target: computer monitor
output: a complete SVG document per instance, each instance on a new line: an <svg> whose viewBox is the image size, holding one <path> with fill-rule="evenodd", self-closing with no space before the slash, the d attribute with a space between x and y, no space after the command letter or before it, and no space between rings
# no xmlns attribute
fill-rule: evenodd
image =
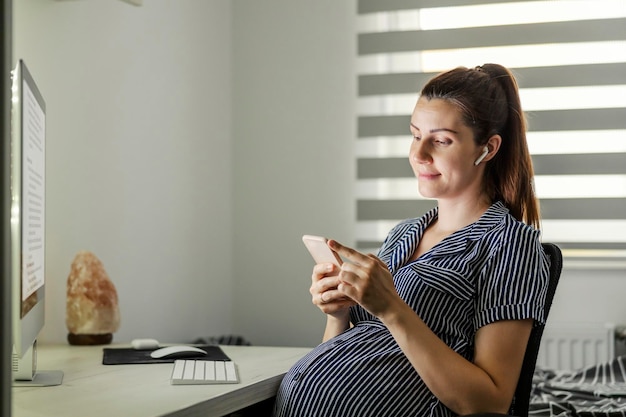
<svg viewBox="0 0 626 417"><path fill-rule="evenodd" d="M2 39L0 39L0 176L0 297L0 417L10 417L12 413L12 383L11 374L12 338L11 305L10 255L10 138L11 81L10 73L13 68L12 57L12 0L0 0L0 22L2 22Z"/></svg>
<svg viewBox="0 0 626 417"><path fill-rule="evenodd" d="M45 311L45 238L46 174L46 106L42 95L23 60L19 60L12 74L11 139L11 263L13 335L13 360L12 365L14 385L59 385L64 375L59 371L37 371L36 340L44 325Z"/></svg>

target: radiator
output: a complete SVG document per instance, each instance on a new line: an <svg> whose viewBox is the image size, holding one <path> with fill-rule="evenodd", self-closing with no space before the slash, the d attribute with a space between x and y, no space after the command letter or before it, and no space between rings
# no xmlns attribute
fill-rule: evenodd
<svg viewBox="0 0 626 417"><path fill-rule="evenodd" d="M602 324L566 324L560 323L552 325L548 323L544 331L537 360L537 368L556 370L576 370L612 360L615 356L615 327L612 323Z"/></svg>

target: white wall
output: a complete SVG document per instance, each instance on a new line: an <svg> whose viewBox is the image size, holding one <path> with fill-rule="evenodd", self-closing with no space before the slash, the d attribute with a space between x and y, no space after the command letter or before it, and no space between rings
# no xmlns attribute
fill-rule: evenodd
<svg viewBox="0 0 626 417"><path fill-rule="evenodd" d="M320 0L297 1L289 0L266 0L262 1L236 1L234 9L234 99L233 125L234 139L234 207L235 218L233 255L235 279L233 313L235 330L259 344L312 345L321 341L324 317L311 303L309 291L312 261L301 240L302 234L319 234L333 237L349 244L353 243L355 165L352 158L355 138L354 100L356 96L354 16L355 6L352 1Z"/></svg>
<svg viewBox="0 0 626 417"><path fill-rule="evenodd" d="M327 234L351 243L354 117L352 100L355 95L352 68L354 59L353 2L319 1L146 0L141 8L112 0L53 1L53 0L14 1L15 56L24 59L40 87L48 106L47 280L47 323L40 340L50 342L65 341L65 287L71 261L79 249L91 250L102 260L119 293L122 323L114 341L150 336L165 341L184 341L200 336L240 333L257 344L313 345L320 339L322 317L310 304L308 291L311 262L299 239L303 233Z"/></svg>
<svg viewBox="0 0 626 417"><path fill-rule="evenodd" d="M324 317L311 305L308 291L312 262L299 240L303 233L323 234L353 243L354 201L355 69L354 0L147 0L137 8L116 0L15 0L15 56L25 58L48 103L48 238L47 242L48 322L43 334L43 341L65 340L65 283L73 255L82 248L94 251L103 261L120 294L122 325L114 340L124 342L141 335L166 341L186 340L198 336L240 333L256 344L313 345L320 340ZM551 315L551 322L626 322L625 270L574 271L565 267Z"/></svg>
<svg viewBox="0 0 626 417"><path fill-rule="evenodd" d="M229 332L233 324L229 312L232 296L232 194L231 165L232 158L231 109L231 10L228 0L148 0L143 7L134 7L120 1L104 0L58 1L48 0L14 1L14 57L24 59L47 102L47 297L47 321L41 341L62 341L66 339L65 314L65 293L70 264L78 250L91 250L101 259L119 294L122 322L115 341L151 336L166 341L186 340L196 336Z"/></svg>
<svg viewBox="0 0 626 417"><path fill-rule="evenodd" d="M548 326L557 326L561 323L575 323L596 324L601 327L603 323L626 324L626 272L623 268L617 269L576 269L568 268L566 260L548 322Z"/></svg>

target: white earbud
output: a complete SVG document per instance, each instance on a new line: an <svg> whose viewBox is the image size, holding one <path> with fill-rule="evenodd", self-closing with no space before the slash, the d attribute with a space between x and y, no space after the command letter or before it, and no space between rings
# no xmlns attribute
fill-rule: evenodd
<svg viewBox="0 0 626 417"><path fill-rule="evenodd" d="M487 146L485 146L482 153L476 160L474 163L475 166L479 165L482 160L486 157L489 152L489 150Z"/></svg>

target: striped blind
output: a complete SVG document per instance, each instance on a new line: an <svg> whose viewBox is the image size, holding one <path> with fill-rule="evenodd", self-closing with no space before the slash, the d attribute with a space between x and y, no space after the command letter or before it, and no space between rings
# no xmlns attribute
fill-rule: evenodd
<svg viewBox="0 0 626 417"><path fill-rule="evenodd" d="M459 66L472 67L491 62L509 67L516 76L529 127L528 140L535 168L535 189L540 200L543 240L559 244L569 266L622 267L626 264L626 0L494 1L445 0L358 0L358 134L356 150L357 164L357 248L375 252L391 227L401 219L418 216L435 206L435 202L421 197L407 157L411 138L408 128L410 116L419 92L426 81L438 73Z"/></svg>

